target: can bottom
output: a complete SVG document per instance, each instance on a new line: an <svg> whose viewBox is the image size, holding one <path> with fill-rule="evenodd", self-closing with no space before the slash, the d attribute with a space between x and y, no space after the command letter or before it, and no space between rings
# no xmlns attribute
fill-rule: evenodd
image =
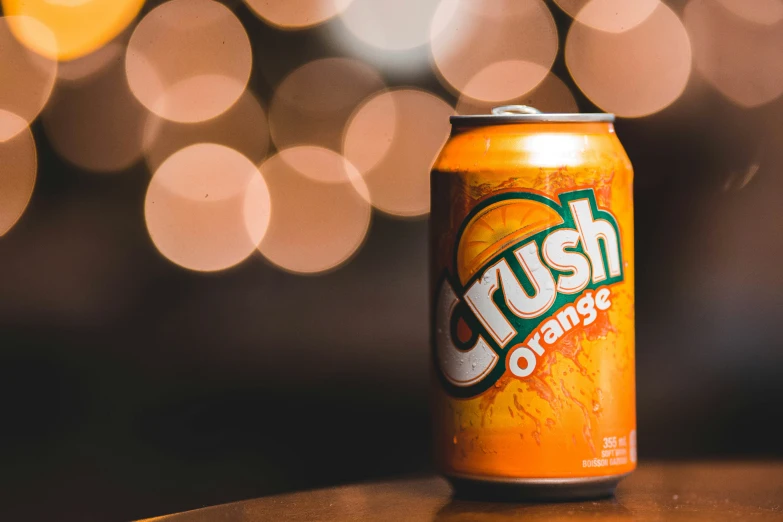
<svg viewBox="0 0 783 522"><path fill-rule="evenodd" d="M479 476L474 475L446 474L445 476L453 487L455 497L473 500L516 501L570 501L603 498L613 496L618 483L631 473L627 474L597 477L559 479L555 478L537 479Z"/></svg>

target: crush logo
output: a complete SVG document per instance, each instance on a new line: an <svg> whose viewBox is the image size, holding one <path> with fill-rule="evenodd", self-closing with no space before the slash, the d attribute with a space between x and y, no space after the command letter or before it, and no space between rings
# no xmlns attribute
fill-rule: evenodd
<svg viewBox="0 0 783 522"><path fill-rule="evenodd" d="M524 192L503 193L489 198L480 204L466 217L457 236L457 246L454 263L457 274L445 274L438 287L435 305L435 352L436 364L447 391L456 397L472 397L488 389L507 371L520 379L531 375L541 358L569 330L591 324L612 305L609 285L623 280L623 264L618 222L608 210L599 208L592 188L560 193L558 202L536 193Z"/></svg>

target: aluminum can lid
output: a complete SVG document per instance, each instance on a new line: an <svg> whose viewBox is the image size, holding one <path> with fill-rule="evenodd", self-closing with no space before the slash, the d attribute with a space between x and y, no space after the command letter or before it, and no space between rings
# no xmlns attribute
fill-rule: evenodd
<svg viewBox="0 0 783 522"><path fill-rule="evenodd" d="M612 122L616 119L614 114L606 113L544 113L532 107L521 105L507 105L493 108L491 114L481 115L459 115L450 117L450 122L454 125L459 127L525 123L554 122L568 123L577 122Z"/></svg>

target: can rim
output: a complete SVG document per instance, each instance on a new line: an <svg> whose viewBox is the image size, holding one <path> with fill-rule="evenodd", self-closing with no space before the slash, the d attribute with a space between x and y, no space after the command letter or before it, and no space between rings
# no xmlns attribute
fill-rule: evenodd
<svg viewBox="0 0 783 522"><path fill-rule="evenodd" d="M505 113L503 114L459 115L454 115L449 118L452 125L469 126L491 125L521 123L536 123L540 122L561 123L598 122L615 122L615 115L610 113Z"/></svg>

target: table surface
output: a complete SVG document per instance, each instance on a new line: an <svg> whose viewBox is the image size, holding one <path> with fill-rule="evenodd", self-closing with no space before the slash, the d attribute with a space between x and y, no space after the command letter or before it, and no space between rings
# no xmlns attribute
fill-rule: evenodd
<svg viewBox="0 0 783 522"><path fill-rule="evenodd" d="M644 464L618 487L615 498L595 501L540 504L524 504L468 501L452 498L450 488L446 481L437 477L428 477L344 486L273 496L207 508L150 519L159 522L230 522L285 521L475 521L485 522L518 520L539 521L673 521L783 521L783 462L760 463L682 463Z"/></svg>

